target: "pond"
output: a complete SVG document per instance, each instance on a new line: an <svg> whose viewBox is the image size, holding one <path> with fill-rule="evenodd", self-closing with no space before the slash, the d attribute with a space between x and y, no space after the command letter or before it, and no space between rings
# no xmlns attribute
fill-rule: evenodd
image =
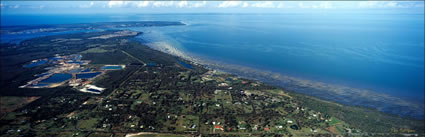
<svg viewBox="0 0 425 137"><path fill-rule="evenodd" d="M146 63L147 67L156 67L157 65L157 63L147 63L147 65Z"/></svg>
<svg viewBox="0 0 425 137"><path fill-rule="evenodd" d="M30 68L38 66L44 64L48 62L48 60L39 60L41 61L33 62L32 63L22 66L25 68Z"/></svg>
<svg viewBox="0 0 425 137"><path fill-rule="evenodd" d="M192 65L179 60L178 63L182 65L186 68L191 69L193 69Z"/></svg>
<svg viewBox="0 0 425 137"><path fill-rule="evenodd" d="M67 72L69 73L78 73L82 71L82 69L73 69L69 71Z"/></svg>
<svg viewBox="0 0 425 137"><path fill-rule="evenodd" d="M83 72L90 72L92 70L89 68L84 69L86 70L80 71Z"/></svg>
<svg viewBox="0 0 425 137"><path fill-rule="evenodd" d="M100 72L94 72L90 73L84 73L76 74L76 78L79 79L87 79L95 77L100 74L102 73Z"/></svg>
<svg viewBox="0 0 425 137"><path fill-rule="evenodd" d="M58 83L68 80L72 78L72 75L70 74L60 73L56 73L58 74L54 74L48 78L41 81L39 82L42 83Z"/></svg>
<svg viewBox="0 0 425 137"><path fill-rule="evenodd" d="M122 66L118 65L114 66L116 65L112 66L104 66L100 69L105 70L119 70L123 68Z"/></svg>

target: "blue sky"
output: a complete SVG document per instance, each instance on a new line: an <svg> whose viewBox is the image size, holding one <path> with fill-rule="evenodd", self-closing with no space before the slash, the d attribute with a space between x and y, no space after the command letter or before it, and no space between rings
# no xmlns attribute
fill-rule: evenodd
<svg viewBox="0 0 425 137"><path fill-rule="evenodd" d="M42 14L78 13L82 14L87 13L206 13L204 12L212 13L216 12L233 13L252 13L271 12L276 13L312 11L357 11L364 10L401 11L417 13L424 13L424 1L43 1L1 1L1 8L2 14L31 14L44 13Z"/></svg>

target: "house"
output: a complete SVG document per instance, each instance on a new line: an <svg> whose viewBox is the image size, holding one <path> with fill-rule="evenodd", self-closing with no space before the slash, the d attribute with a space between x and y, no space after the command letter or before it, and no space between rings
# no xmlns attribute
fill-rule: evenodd
<svg viewBox="0 0 425 137"><path fill-rule="evenodd" d="M253 125L255 126L251 129L256 130L258 129L258 125Z"/></svg>
<svg viewBox="0 0 425 137"><path fill-rule="evenodd" d="M213 127L215 128L213 129L218 129L223 130L225 129L221 126L217 125Z"/></svg>
<svg viewBox="0 0 425 137"><path fill-rule="evenodd" d="M310 130L315 133L319 132L316 130L318 129L313 128Z"/></svg>
<svg viewBox="0 0 425 137"><path fill-rule="evenodd" d="M221 87L228 86L228 84L226 83L221 83L217 85Z"/></svg>

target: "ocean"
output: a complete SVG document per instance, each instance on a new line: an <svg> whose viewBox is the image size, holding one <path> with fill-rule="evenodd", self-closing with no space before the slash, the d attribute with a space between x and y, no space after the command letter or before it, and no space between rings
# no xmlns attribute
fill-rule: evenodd
<svg viewBox="0 0 425 137"><path fill-rule="evenodd" d="M424 117L424 14L383 14L364 13L354 14L336 14L328 13L306 14L206 14L137 14L125 15L121 14L92 16L88 15L2 15L2 25L57 24L63 24L118 21L180 21L188 25L182 26L154 27L144 28L126 28L144 32L139 38L144 43L154 48L159 47L171 47L179 52L180 56L195 60L209 67L251 78L257 79L295 91L346 104L359 105L375 108L385 112L399 113L416 117Z"/></svg>

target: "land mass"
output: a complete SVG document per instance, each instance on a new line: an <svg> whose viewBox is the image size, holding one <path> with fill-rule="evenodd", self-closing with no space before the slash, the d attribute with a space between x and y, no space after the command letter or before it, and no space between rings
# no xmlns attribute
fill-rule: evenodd
<svg viewBox="0 0 425 137"><path fill-rule="evenodd" d="M0 135L5 136L189 136L333 136L339 135L350 136L369 136L424 135L424 121L405 118L383 113L376 110L360 107L347 106L287 90L258 81L242 78L235 75L219 72L190 61L155 50L131 39L144 33L126 30L109 30L83 33L57 35L35 38L23 41L19 44L7 43L2 44L0 48L1 74L0 94L2 99L1 107L12 107L2 114L0 121ZM59 85L34 88L38 83L30 83L35 79L39 78L40 74L49 73L61 73L72 74L74 69L59 71L49 71L62 68L74 60L73 56L82 57L75 60L88 62L76 65L78 69L88 69L102 74L91 79L85 79L73 77ZM98 93L81 92L86 85L91 85L105 89ZM96 24L85 24L84 27L119 26L126 23L107 23L102 25ZM104 71L104 66L125 65L121 69ZM2 33L20 32L28 28L22 29L18 27L11 31L2 31ZM59 61L50 61L55 58L63 58ZM74 82L82 79L76 87ZM35 63L42 60L48 60L44 63ZM160 26L168 23L158 22ZM156 22L149 22L154 27ZM176 25L171 23L167 25Z"/></svg>

